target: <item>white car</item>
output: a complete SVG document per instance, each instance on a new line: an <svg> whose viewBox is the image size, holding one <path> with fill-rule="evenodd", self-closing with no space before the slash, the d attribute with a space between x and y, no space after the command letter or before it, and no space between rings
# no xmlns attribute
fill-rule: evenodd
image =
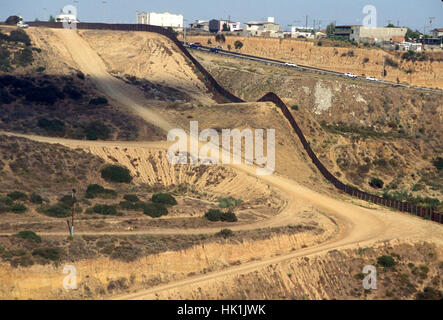
<svg viewBox="0 0 443 320"><path fill-rule="evenodd" d="M378 79L372 76L369 76L365 79L372 81L378 81Z"/></svg>
<svg viewBox="0 0 443 320"><path fill-rule="evenodd" d="M17 23L17 27L22 28L28 28L29 26L30 25L26 24L22 21L21 21Z"/></svg>
<svg viewBox="0 0 443 320"><path fill-rule="evenodd" d="M286 61L285 66L293 67L297 67L297 64L289 62L287 62Z"/></svg>
<svg viewBox="0 0 443 320"><path fill-rule="evenodd" d="M354 78L358 77L356 75L350 72L349 72L345 73L346 78L347 77Z"/></svg>

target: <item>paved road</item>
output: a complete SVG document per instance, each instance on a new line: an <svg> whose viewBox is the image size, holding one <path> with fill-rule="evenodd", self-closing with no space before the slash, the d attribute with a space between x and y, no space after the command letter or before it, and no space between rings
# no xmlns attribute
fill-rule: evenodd
<svg viewBox="0 0 443 320"><path fill-rule="evenodd" d="M308 71L337 76L345 78L349 78L345 74L329 70L318 68L297 64L293 66L286 65L287 61L284 61L272 59L234 52L221 49L216 50L212 47L202 46L197 47L188 45L184 45L188 49L231 57L236 58L257 62L264 63L268 65L273 65L282 67ZM403 84L399 84L387 81L381 80L373 81L375 80L369 80L363 77L357 77L351 79L360 81L384 84L389 85L396 87L411 88L425 91L438 93L442 94L443 90L438 89L434 89ZM289 62L292 63L296 64L294 62Z"/></svg>

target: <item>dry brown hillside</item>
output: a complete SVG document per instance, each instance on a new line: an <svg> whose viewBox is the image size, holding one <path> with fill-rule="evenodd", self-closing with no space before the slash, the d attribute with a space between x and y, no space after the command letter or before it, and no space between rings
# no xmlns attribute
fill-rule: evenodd
<svg viewBox="0 0 443 320"><path fill-rule="evenodd" d="M381 79L383 61L383 57L389 57L394 63L385 67L387 73L385 80L396 83L398 78L399 83L425 87L443 89L443 53L426 53L424 61L413 61L401 58L402 53L390 53L379 49L351 47L344 48L336 47L318 46L316 42L297 39L280 39L249 37L226 36L226 42L221 45L227 50L229 44L233 51L235 41L241 41L244 45L240 52L257 56L288 61L303 65L331 70L343 73L352 72L357 75L374 76ZM186 41L199 42L206 46L210 39L213 46L219 45L212 36L189 36Z"/></svg>
<svg viewBox="0 0 443 320"><path fill-rule="evenodd" d="M341 179L373 193L381 192L383 190L373 188L368 184L373 177L381 178L384 182L384 187L391 193L410 193L414 196L426 196L442 200L443 182L442 172L437 170L432 162L443 154L442 136L443 109L437 94L424 92L413 89L397 88L380 84L363 84L358 81L304 72L278 67L270 67L259 63L193 52L198 59L224 87L246 100L255 100L271 90L285 99L291 111L317 154L327 167Z"/></svg>

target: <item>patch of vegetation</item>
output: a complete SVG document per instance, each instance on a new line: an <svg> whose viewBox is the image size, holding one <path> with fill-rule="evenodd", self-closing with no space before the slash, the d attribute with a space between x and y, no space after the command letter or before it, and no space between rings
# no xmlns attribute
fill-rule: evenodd
<svg viewBox="0 0 443 320"><path fill-rule="evenodd" d="M8 211L13 213L20 214L25 212L29 209L22 203L13 203L13 204L9 206Z"/></svg>
<svg viewBox="0 0 443 320"><path fill-rule="evenodd" d="M239 205L243 203L244 202L240 199L235 199L231 197L227 197L229 198L220 198L219 201L219 207L223 208L234 207Z"/></svg>
<svg viewBox="0 0 443 320"><path fill-rule="evenodd" d="M94 98L90 100L89 105L94 105L96 106L101 105L105 105L109 102L108 101L105 97L96 97L98 98Z"/></svg>
<svg viewBox="0 0 443 320"><path fill-rule="evenodd" d="M376 188L379 189L383 188L384 183L381 179L373 177L370 181L369 184L372 188Z"/></svg>
<svg viewBox="0 0 443 320"><path fill-rule="evenodd" d="M102 186L98 184L90 184L87 188L85 196L85 198L89 199L100 198L109 199L113 199L117 197L117 193L116 191L111 189L107 189Z"/></svg>
<svg viewBox="0 0 443 320"><path fill-rule="evenodd" d="M14 65L25 67L33 63L33 55L32 50L28 48L24 48L23 50L14 54L14 58L12 62Z"/></svg>
<svg viewBox="0 0 443 320"><path fill-rule="evenodd" d="M19 42L25 44L26 46L30 46L31 45L31 41L30 38L25 31L24 31L20 29L16 30L12 30L7 40L13 42Z"/></svg>
<svg viewBox="0 0 443 320"><path fill-rule="evenodd" d="M416 197L409 193L405 191L397 191L390 193L386 190L382 193L382 197L383 197L390 200L394 200L408 202L413 204L419 206L426 208L430 208L435 210L439 208L439 207L442 203L437 198L425 197L418 196Z"/></svg>
<svg viewBox="0 0 443 320"><path fill-rule="evenodd" d="M14 201L19 200L26 201L28 198L28 196L24 193L20 191L15 191L8 194L7 193L7 197L8 197Z"/></svg>
<svg viewBox="0 0 443 320"><path fill-rule="evenodd" d="M113 205L98 204L93 207L93 212L96 213L104 215L116 215L118 214L117 207L114 205Z"/></svg>
<svg viewBox="0 0 443 320"><path fill-rule="evenodd" d="M132 175L131 177L130 172L126 167L115 165L108 165L101 170L101 177L106 180L108 181L120 183L130 183L132 180Z"/></svg>
<svg viewBox="0 0 443 320"><path fill-rule="evenodd" d="M209 209L205 214L204 216L207 220L215 222L217 221L230 222L234 222L238 221L237 217L236 217L235 213L231 212L232 211L224 212L223 212L217 209Z"/></svg>
<svg viewBox="0 0 443 320"><path fill-rule="evenodd" d="M130 202L138 202L139 200L138 196L134 194L126 194L125 196L124 194L124 199Z"/></svg>
<svg viewBox="0 0 443 320"><path fill-rule="evenodd" d="M87 139L90 140L105 140L109 138L111 130L102 122L100 121L93 121L88 124L85 129L85 134Z"/></svg>
<svg viewBox="0 0 443 320"><path fill-rule="evenodd" d="M233 236L233 231L230 229L224 228L226 229L223 229L215 235L220 236L221 236L226 239L226 238L230 238L229 237Z"/></svg>
<svg viewBox="0 0 443 320"><path fill-rule="evenodd" d="M20 238L33 241L33 242L40 243L42 240L40 236L38 236L35 232L28 230L24 230L26 231L22 231L18 232L17 236Z"/></svg>
<svg viewBox="0 0 443 320"><path fill-rule="evenodd" d="M64 122L57 119L49 120L46 118L40 118L37 123L38 126L48 132L54 134L64 134L66 129Z"/></svg>
<svg viewBox="0 0 443 320"><path fill-rule="evenodd" d="M66 217L71 215L71 208L59 203L56 204L48 206L42 206L40 209L41 212L49 216L54 217L61 218Z"/></svg>
<svg viewBox="0 0 443 320"><path fill-rule="evenodd" d="M142 211L144 211L146 207L147 209L148 204L144 202L140 201L130 202L132 201L122 201L121 203L120 201L119 207L123 210Z"/></svg>
<svg viewBox="0 0 443 320"><path fill-rule="evenodd" d="M113 259L119 260L127 262L132 262L134 261L141 256L142 251L138 248L133 246L127 245L122 245L114 248L112 253L110 257Z"/></svg>
<svg viewBox="0 0 443 320"><path fill-rule="evenodd" d="M43 248L38 248L33 250L32 253L33 256L38 256L51 261L56 261L60 260L61 250L58 248L54 248L47 247Z"/></svg>
<svg viewBox="0 0 443 320"><path fill-rule="evenodd" d="M423 291L418 293L417 292L416 299L419 300L439 300L443 299L443 295L441 291L433 288L431 287L425 287Z"/></svg>
<svg viewBox="0 0 443 320"><path fill-rule="evenodd" d="M394 68L398 68L399 64L398 66L398 63L389 57L388 57L386 58L385 59L385 64L388 66L390 66Z"/></svg>
<svg viewBox="0 0 443 320"><path fill-rule="evenodd" d="M386 268L390 268L394 267L396 263L395 262L392 256L388 256L384 255L377 258L377 263L382 266Z"/></svg>
<svg viewBox="0 0 443 320"><path fill-rule="evenodd" d="M443 158L441 157L437 157L433 162L433 164L435 167L439 172L443 170Z"/></svg>
<svg viewBox="0 0 443 320"><path fill-rule="evenodd" d="M172 206L177 204L177 202L176 200L171 194L167 193L163 193L159 192L161 193L155 193L152 197L152 202L165 205L170 205Z"/></svg>
<svg viewBox="0 0 443 320"><path fill-rule="evenodd" d="M153 218L157 218L168 214L168 211L164 204L157 203L147 203L145 207L143 213Z"/></svg>
<svg viewBox="0 0 443 320"><path fill-rule="evenodd" d="M34 192L32 194L31 192L30 199L31 203L38 204L42 204L43 202L43 198L38 194Z"/></svg>

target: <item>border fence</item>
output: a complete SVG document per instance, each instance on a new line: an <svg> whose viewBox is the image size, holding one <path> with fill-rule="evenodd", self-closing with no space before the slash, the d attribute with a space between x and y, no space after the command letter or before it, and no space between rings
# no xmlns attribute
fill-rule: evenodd
<svg viewBox="0 0 443 320"><path fill-rule="evenodd" d="M272 102L280 108L283 114L293 128L304 148L314 164L324 177L338 189L345 193L357 198L405 212L443 224L443 214L434 211L430 208L421 207L411 203L388 199L370 194L354 187L346 185L336 178L321 162L313 151L304 135L285 103L274 93L270 92L257 101L262 102L267 101ZM76 29L128 31L140 31L157 33L169 38L194 65L212 87L221 96L228 101L238 103L245 102L244 100L236 96L221 86L203 66L194 58L177 38L171 30L162 27L150 25L134 24L116 24L94 23L76 23ZM26 22L31 26L36 27L59 28L63 28L63 23L51 22Z"/></svg>

